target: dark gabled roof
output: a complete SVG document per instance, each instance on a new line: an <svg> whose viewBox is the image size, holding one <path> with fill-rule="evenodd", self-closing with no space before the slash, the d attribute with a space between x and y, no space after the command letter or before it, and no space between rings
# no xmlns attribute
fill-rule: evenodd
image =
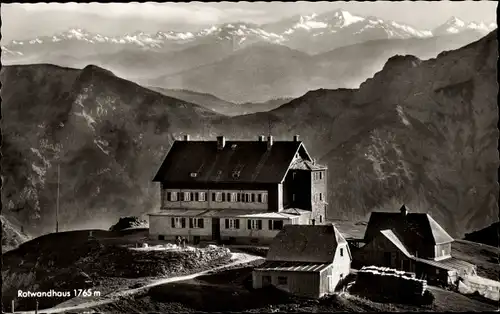
<svg viewBox="0 0 500 314"><path fill-rule="evenodd" d="M364 240L367 242L371 241L380 231L388 229L392 231L410 251L415 251L417 246L424 244L428 244L433 245L452 242L453 238L430 216L425 213L415 213L407 212L406 216L399 212L372 212L365 233ZM403 205L402 210L407 208Z"/></svg>
<svg viewBox="0 0 500 314"><path fill-rule="evenodd" d="M217 150L217 141L175 141L153 180L157 182L196 182L241 183L281 183L297 153L301 158L310 159L309 155L300 141L275 141L270 150L267 150L267 141L226 141L225 146L221 151Z"/></svg>
<svg viewBox="0 0 500 314"><path fill-rule="evenodd" d="M347 243L338 230L331 224L327 225L285 225L283 229L276 235L271 244L266 259L268 261L304 262L315 263L329 263L333 262L334 256L338 245Z"/></svg>

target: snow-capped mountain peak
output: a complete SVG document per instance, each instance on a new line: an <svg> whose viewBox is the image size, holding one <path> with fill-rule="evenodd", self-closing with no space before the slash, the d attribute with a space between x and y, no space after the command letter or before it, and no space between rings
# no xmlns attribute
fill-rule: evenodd
<svg viewBox="0 0 500 314"><path fill-rule="evenodd" d="M452 25L460 27L464 27L466 23L460 19L454 16L453 16L444 24Z"/></svg>
<svg viewBox="0 0 500 314"><path fill-rule="evenodd" d="M487 25L483 22L478 23L474 21L468 22L462 20L454 16L449 19L443 24L439 26L433 31L434 35L438 35L455 34L468 30L475 30L480 32L484 34L489 32L496 28L496 23L491 23Z"/></svg>
<svg viewBox="0 0 500 314"><path fill-rule="evenodd" d="M338 26L345 27L352 24L360 22L365 20L365 18L358 16L356 16L347 11L341 10L336 10L334 14L335 17L338 18L341 23L341 24Z"/></svg>

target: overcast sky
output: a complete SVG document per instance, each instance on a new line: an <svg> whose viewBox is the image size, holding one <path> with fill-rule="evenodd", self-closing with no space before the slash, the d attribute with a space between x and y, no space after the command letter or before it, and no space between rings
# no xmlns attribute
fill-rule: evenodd
<svg viewBox="0 0 500 314"><path fill-rule="evenodd" d="M497 1L438 1L396 2L388 1L366 2L338 2L223 2L205 3L201 2L179 3L122 3L102 4L98 3L82 4L77 3L9 4L3 4L1 10L3 39L31 37L50 34L74 27L84 28L90 31L105 33L121 33L139 30L148 31L168 30L167 28L180 31L197 29L213 24L238 21L251 22L261 24L275 21L298 14L322 13L341 8L358 15L370 15L407 23L423 29L432 29L454 16L466 21L483 21L488 23L496 21Z"/></svg>

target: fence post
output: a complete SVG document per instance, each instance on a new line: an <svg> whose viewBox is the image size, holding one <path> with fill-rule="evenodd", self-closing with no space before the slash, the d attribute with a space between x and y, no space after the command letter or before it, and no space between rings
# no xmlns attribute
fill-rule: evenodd
<svg viewBox="0 0 500 314"><path fill-rule="evenodd" d="M39 302L38 299L36 299L36 303L35 314L39 314L38 313Z"/></svg>
<svg viewBox="0 0 500 314"><path fill-rule="evenodd" d="M14 298L11 302L11 310L13 314L15 311L15 301Z"/></svg>

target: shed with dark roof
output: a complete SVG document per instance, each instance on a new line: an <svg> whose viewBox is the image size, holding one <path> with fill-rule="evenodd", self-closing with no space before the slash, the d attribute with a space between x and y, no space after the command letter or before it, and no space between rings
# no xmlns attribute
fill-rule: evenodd
<svg viewBox="0 0 500 314"><path fill-rule="evenodd" d="M366 245L354 254L354 262L356 266L367 265L373 265L391 267L402 270L415 272L419 277L426 278L429 282L443 285L454 284L456 277L475 273L475 266L469 263L462 262L451 256L451 244L454 240L428 213L411 213L404 204L399 213L391 212L373 212L370 217L364 238Z"/></svg>
<svg viewBox="0 0 500 314"><path fill-rule="evenodd" d="M350 273L351 255L347 242L334 225L328 224L326 225L286 225L272 241L264 264L256 268L253 272L253 288L260 288L268 285L272 285L296 295L307 297L316 298L328 293L332 293L342 284L342 280Z"/></svg>

